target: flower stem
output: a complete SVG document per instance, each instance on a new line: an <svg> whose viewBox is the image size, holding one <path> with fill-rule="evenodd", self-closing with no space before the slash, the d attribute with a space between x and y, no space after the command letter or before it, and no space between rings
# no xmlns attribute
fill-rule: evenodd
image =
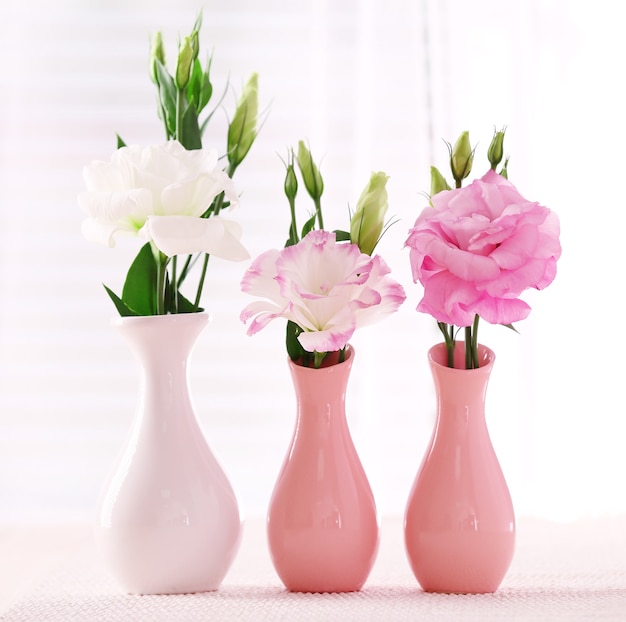
<svg viewBox="0 0 626 622"><path fill-rule="evenodd" d="M473 356L471 344L472 344L472 327L468 325L465 329L465 369L473 369Z"/></svg>
<svg viewBox="0 0 626 622"><path fill-rule="evenodd" d="M473 328L472 333L472 339L471 343L472 353L474 364L474 368L479 368L478 351L477 347L478 345L478 334L479 316L477 313L474 318Z"/></svg>
<svg viewBox="0 0 626 622"><path fill-rule="evenodd" d="M172 261L171 284L170 282L171 290L171 313L178 313L178 295L177 272L177 256L173 256Z"/></svg>
<svg viewBox="0 0 626 622"><path fill-rule="evenodd" d="M454 369L454 350L455 346L454 331L454 326L447 324L443 322L437 322L437 324L444 337L445 344L447 352L447 366Z"/></svg>
<svg viewBox="0 0 626 622"><path fill-rule="evenodd" d="M163 315L166 313L165 306L165 294L166 272L167 259L158 249L154 249L155 255L157 272L156 289L156 311L157 315Z"/></svg>
<svg viewBox="0 0 626 622"><path fill-rule="evenodd" d="M321 205L321 201L319 197L318 197L314 199L314 200L318 223L320 230L324 230L324 226Z"/></svg>
<svg viewBox="0 0 626 622"><path fill-rule="evenodd" d="M291 241L293 244L297 244L299 240L297 229L295 207L295 199L291 197L288 197L289 207L290 205L291 219Z"/></svg>
<svg viewBox="0 0 626 622"><path fill-rule="evenodd" d="M197 312L199 308L202 291L208 266L209 259L210 255L205 252L202 268L195 300L194 305L193 311Z"/></svg>
<svg viewBox="0 0 626 622"><path fill-rule="evenodd" d="M186 278L190 270L196 262L198 256L188 255L184 265L182 269L178 278L177 287L179 290L181 285Z"/></svg>
<svg viewBox="0 0 626 622"><path fill-rule="evenodd" d="M478 351L477 347L478 345L478 340L477 336L478 332L479 317L476 313L472 326L465 327L465 365L466 369L475 369L479 368Z"/></svg>
<svg viewBox="0 0 626 622"><path fill-rule="evenodd" d="M319 369L323 360L326 356L327 352L322 352L314 351L314 367L315 369Z"/></svg>
<svg viewBox="0 0 626 622"><path fill-rule="evenodd" d="M183 109L183 94L181 90L177 88L176 103L176 111L175 138L180 144L184 146L183 139L182 123Z"/></svg>

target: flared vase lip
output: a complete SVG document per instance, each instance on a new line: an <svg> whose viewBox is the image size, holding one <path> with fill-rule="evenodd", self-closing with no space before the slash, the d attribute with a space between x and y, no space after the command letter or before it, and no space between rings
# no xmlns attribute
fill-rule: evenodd
<svg viewBox="0 0 626 622"><path fill-rule="evenodd" d="M211 318L210 314L204 310L200 312L154 315L122 316L114 316L111 320L111 326L120 328L131 325L146 325L162 323L175 324L179 324L206 323L210 322Z"/></svg>
<svg viewBox="0 0 626 622"><path fill-rule="evenodd" d="M441 342L431 347L428 351L428 360L431 365L444 368L448 370L452 373L471 373L478 372L483 369L492 369L496 356L493 350L482 344L478 344L479 369L465 369L464 365L465 345L465 341L460 341L456 343L454 356L455 366L453 369L447 365L447 352L445 343Z"/></svg>
<svg viewBox="0 0 626 622"><path fill-rule="evenodd" d="M299 370L304 370L304 373L313 373L326 372L346 365L352 362L355 355L355 348L350 344L346 344L345 348L346 350L345 357L343 361L318 368L304 366L294 361L287 355L287 360L288 364L291 368Z"/></svg>

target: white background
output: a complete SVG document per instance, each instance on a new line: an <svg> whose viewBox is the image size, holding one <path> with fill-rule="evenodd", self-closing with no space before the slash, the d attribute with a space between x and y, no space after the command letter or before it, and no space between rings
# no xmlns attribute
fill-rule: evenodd
<svg viewBox="0 0 626 622"><path fill-rule="evenodd" d="M111 156L117 132L129 143L150 144L164 140L147 71L150 36L162 30L170 62L174 62L177 38L188 33L200 8L205 10L200 54L214 50L213 81L218 94L230 76L230 90L204 141L224 152L226 119L250 73L259 72L261 106L268 114L259 139L235 178L243 202L235 216L244 226L244 241L253 256L284 243L289 211L282 193L284 168L280 158L302 138L308 141L324 175L326 227L347 227L347 214L374 169L389 173L390 215L400 219L378 246L409 299L397 314L354 336L357 355L347 396L350 426L382 514L401 514L433 424L434 399L425 350L439 339L432 319L414 311L422 291L412 283L404 239L425 201L431 163L447 168L445 144L466 129L478 147L474 173L487 170L485 154L494 127L507 126L506 151L511 157L509 176L524 195L553 209L561 217L563 254L553 286L525 297L534 309L517 333L482 324L481 339L498 353L487 402L488 424L519 514L563 520L626 511L623 305L625 205L622 187L625 158L623 63L626 53L621 4L608 1L529 0L513 3L500 0L344 0L340 1L164 0L32 0L28 3L5 0L0 4L0 524L91 521L99 488L128 431L136 400L137 368L128 347L109 325L114 312L101 283L118 290L139 243L128 241L111 250L86 243L81 236L76 195L83 190L82 165ZM246 265L212 260L204 301L213 318L194 351L191 380L196 409L210 443L234 483L245 515L263 516L293 429L295 402L285 362L282 322L250 338L237 316L250 299L238 289Z"/></svg>

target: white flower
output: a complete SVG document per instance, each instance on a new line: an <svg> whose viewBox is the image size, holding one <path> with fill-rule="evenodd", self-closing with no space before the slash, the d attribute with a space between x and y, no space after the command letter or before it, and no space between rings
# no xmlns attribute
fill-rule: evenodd
<svg viewBox="0 0 626 622"><path fill-rule="evenodd" d="M240 242L241 233L240 226L219 216L201 218L221 191L232 207L239 202L233 182L224 171L218 168L217 152L208 149L186 150L178 141L169 141L163 144L143 148L135 146L123 147L114 152L109 162L96 161L85 167L83 173L87 191L79 195L78 204L88 215L82 226L83 234L88 240L112 246L118 233L138 235L150 241L167 256L205 252L230 260L244 260L249 255Z"/></svg>

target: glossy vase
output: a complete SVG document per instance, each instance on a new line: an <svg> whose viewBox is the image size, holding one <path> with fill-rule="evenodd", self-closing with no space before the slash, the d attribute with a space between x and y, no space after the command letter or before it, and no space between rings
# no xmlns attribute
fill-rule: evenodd
<svg viewBox="0 0 626 622"><path fill-rule="evenodd" d="M129 343L139 363L141 378L138 407L129 437L99 501L96 540L103 563L125 592L140 594L168 594L210 591L219 587L234 558L240 541L241 523L237 501L230 483L203 436L190 399L187 374L189 354L209 318L203 313L117 318L112 323Z"/></svg>
<svg viewBox="0 0 626 622"><path fill-rule="evenodd" d="M348 345L344 362L317 369L304 367L288 361L297 399L297 419L291 444L274 489L269 508L267 525L269 547L274 567L288 590L305 592L346 592L359 590L367 579L377 554L379 538L378 520L374 497L349 432L345 410L345 395L355 351Z"/></svg>
<svg viewBox="0 0 626 622"><path fill-rule="evenodd" d="M437 412L434 432L411 491L405 513L405 545L411 568L424 591L454 593L488 593L497 590L511 563L515 540L515 518L509 490L490 439L485 419L485 399L487 386L495 358L494 352L483 346L479 346L480 368L469 370L458 368L464 366L464 342L458 342L455 349L455 368L446 367L446 345L440 344L430 349L428 356L437 396Z"/></svg>

